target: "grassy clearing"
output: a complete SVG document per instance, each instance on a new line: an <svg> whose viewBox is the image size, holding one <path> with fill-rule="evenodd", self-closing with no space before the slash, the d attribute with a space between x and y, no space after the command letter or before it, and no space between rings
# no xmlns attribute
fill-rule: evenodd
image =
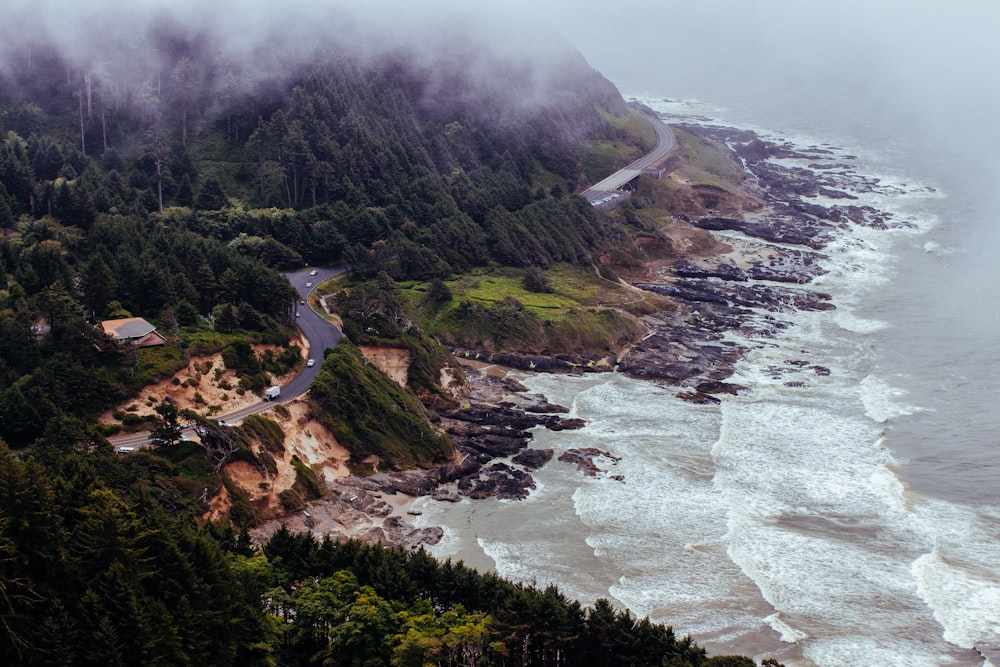
<svg viewBox="0 0 1000 667"><path fill-rule="evenodd" d="M430 287L428 283L411 282L396 285L399 291L420 313L422 328L446 343L490 349L542 353L575 352L605 352L619 348L637 335L641 327L627 316L612 308L619 307L632 313L631 305L643 298L631 290L599 277L593 267L558 264L543 272L552 287L552 293L529 292L523 285L524 270L507 267L480 270L445 282L453 297L448 302L433 304L428 298ZM511 299L520 305L512 306Z"/></svg>
<svg viewBox="0 0 1000 667"><path fill-rule="evenodd" d="M141 386L167 378L171 377L187 366L187 360L175 343L161 346L137 349L136 353L139 364L136 375Z"/></svg>
<svg viewBox="0 0 1000 667"><path fill-rule="evenodd" d="M698 184L712 185L726 189L741 185L746 175L742 168L730 156L728 150L723 144L682 129L674 128L675 135L688 163L682 170L683 175Z"/></svg>
<svg viewBox="0 0 1000 667"><path fill-rule="evenodd" d="M453 294L452 305L464 301L472 301L488 307L512 297L542 319L552 322L562 321L572 309L602 305L611 306L637 299L635 294L626 288L599 277L591 266L576 266L568 264L557 264L543 272L553 288L553 293L539 293L528 291L523 284L524 270L507 267L480 270L445 282ZM429 284L425 282L409 282L396 285L411 304L419 306L426 300Z"/></svg>
<svg viewBox="0 0 1000 667"><path fill-rule="evenodd" d="M623 130L632 136L637 138L644 150L650 150L657 144L657 135L650 121L645 114L634 108L630 108L628 114L622 118L610 114L598 107L597 110L612 127Z"/></svg>

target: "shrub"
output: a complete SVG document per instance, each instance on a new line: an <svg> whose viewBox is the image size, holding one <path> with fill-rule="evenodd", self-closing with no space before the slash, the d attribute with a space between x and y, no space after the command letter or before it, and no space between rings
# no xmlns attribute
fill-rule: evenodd
<svg viewBox="0 0 1000 667"><path fill-rule="evenodd" d="M614 282L619 282L619 277L613 270L610 266L604 265L599 265L599 272L601 277Z"/></svg>
<svg viewBox="0 0 1000 667"><path fill-rule="evenodd" d="M287 511L297 511L302 509L305 507L305 503L296 491L292 489L287 489L279 493L279 501L282 507Z"/></svg>
<svg viewBox="0 0 1000 667"><path fill-rule="evenodd" d="M535 293L553 293L553 288L550 282L541 269L537 266L533 266L528 268L523 277L523 285L526 290Z"/></svg>

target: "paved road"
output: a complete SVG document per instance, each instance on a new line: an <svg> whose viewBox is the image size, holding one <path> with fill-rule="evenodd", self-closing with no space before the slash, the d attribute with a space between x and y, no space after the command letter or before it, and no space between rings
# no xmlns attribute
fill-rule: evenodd
<svg viewBox="0 0 1000 667"><path fill-rule="evenodd" d="M647 168L662 162L676 145L676 140L670 128L657 118L653 116L648 116L657 135L657 146L649 153L604 179L585 191L581 195L591 201L599 200L608 194L618 189L640 174Z"/></svg>
<svg viewBox="0 0 1000 667"><path fill-rule="evenodd" d="M308 295L319 283L346 272L346 267L314 269L318 275L311 275L311 270L306 269L285 275L300 294L300 299L307 301L306 305L299 305L297 324L309 343L309 358L315 359L315 366L306 368L282 388L279 402L290 400L306 392L321 369L324 349L336 347L342 335L340 329L312 310L308 305Z"/></svg>
<svg viewBox="0 0 1000 667"><path fill-rule="evenodd" d="M262 400L229 413L215 417L220 421L229 423L238 421L251 414L255 414L269 409L275 404L289 401L305 393L321 369L324 351L337 345L342 335L341 330L311 309L308 304L308 295L320 283L347 271L347 267L340 266L329 268L305 269L285 274L305 305L299 303L296 323L309 344L309 358L314 359L316 364L312 367L306 367L289 382L282 387L279 399L275 401L266 401ZM148 445L149 431L108 438L116 449L120 447L142 447ZM194 435L193 429L186 429L183 434L189 437Z"/></svg>

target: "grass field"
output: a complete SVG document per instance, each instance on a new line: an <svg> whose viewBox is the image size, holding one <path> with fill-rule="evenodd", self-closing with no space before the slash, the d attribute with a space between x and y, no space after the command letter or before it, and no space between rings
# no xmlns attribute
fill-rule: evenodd
<svg viewBox="0 0 1000 667"><path fill-rule="evenodd" d="M635 294L626 288L599 277L592 266L577 266L566 264L557 264L543 272L553 288L553 293L539 293L528 291L523 284L524 270L507 267L479 270L445 282L453 294L452 305L464 300L476 302L488 307L511 296L543 320L554 322L562 321L573 309L603 305L610 306L635 300ZM410 282L397 285L412 304L419 305L425 302L429 284L425 282Z"/></svg>

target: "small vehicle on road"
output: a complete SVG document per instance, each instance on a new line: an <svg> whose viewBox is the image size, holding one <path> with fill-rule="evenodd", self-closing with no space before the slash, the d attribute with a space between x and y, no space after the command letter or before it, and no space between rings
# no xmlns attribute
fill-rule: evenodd
<svg viewBox="0 0 1000 667"><path fill-rule="evenodd" d="M318 271L314 269L310 273L311 276L316 276L318 273Z"/></svg>
<svg viewBox="0 0 1000 667"><path fill-rule="evenodd" d="M312 286L312 282L306 282L305 285L306 288L311 288Z"/></svg>
<svg viewBox="0 0 1000 667"><path fill-rule="evenodd" d="M315 364L315 359L309 358L306 365L308 367L313 367Z"/></svg>

